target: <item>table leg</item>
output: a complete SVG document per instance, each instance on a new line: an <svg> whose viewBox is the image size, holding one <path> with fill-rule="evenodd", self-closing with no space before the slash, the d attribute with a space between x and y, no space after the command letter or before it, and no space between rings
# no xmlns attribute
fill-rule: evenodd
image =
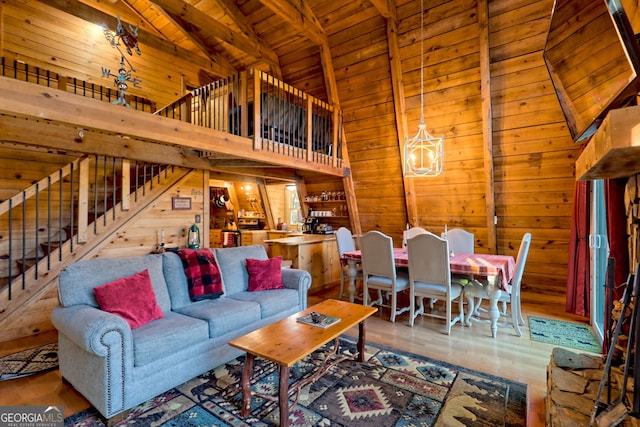
<svg viewBox="0 0 640 427"><path fill-rule="evenodd" d="M360 362L364 362L365 354L365 321L363 321L359 323L359 333L357 346L358 352L358 361Z"/></svg>
<svg viewBox="0 0 640 427"><path fill-rule="evenodd" d="M241 414L245 419L250 415L251 407L251 388L250 383L253 369L254 361L254 354L247 353L245 358L245 362L243 371L242 376L242 403Z"/></svg>
<svg viewBox="0 0 640 427"><path fill-rule="evenodd" d="M356 265L357 267L357 262L354 260L348 260L347 265L348 266L347 273L348 271L349 284L348 288L349 292L349 301L353 303L356 289L355 285L355 281L357 276L358 271Z"/></svg>
<svg viewBox="0 0 640 427"><path fill-rule="evenodd" d="M282 427L288 427L289 421L289 382L290 368L284 365L280 365L279 372L279 403L280 425Z"/></svg>
<svg viewBox="0 0 640 427"><path fill-rule="evenodd" d="M497 336L498 322L500 316L500 312L498 308L498 301L501 295L501 290L499 284L499 277L494 276L488 278L487 296L488 296L490 302L489 309L489 313L492 336L494 338Z"/></svg>
<svg viewBox="0 0 640 427"><path fill-rule="evenodd" d="M475 304L475 299L476 297L475 292L477 291L473 284L470 284L465 287L464 297L465 295L467 302L467 312L464 318L464 325L471 327L471 319L474 314L476 309Z"/></svg>

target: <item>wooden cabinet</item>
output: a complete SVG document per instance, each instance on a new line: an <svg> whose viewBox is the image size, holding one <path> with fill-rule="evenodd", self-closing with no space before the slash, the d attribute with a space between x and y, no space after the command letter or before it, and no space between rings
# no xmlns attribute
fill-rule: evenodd
<svg viewBox="0 0 640 427"><path fill-rule="evenodd" d="M328 284L340 279L340 268L337 247L334 236L312 235L304 235L290 238L267 240L271 257L279 256L292 261L292 267L305 270L309 272L312 279L311 290L316 290L321 289Z"/></svg>
<svg viewBox="0 0 640 427"><path fill-rule="evenodd" d="M241 245L244 246L248 246L253 244L253 234L251 233L243 233L245 232L241 233Z"/></svg>
<svg viewBox="0 0 640 427"><path fill-rule="evenodd" d="M214 248L221 248L222 246L221 233L221 229L210 229L209 232L210 233L209 240L209 247Z"/></svg>
<svg viewBox="0 0 640 427"><path fill-rule="evenodd" d="M323 242L323 260L325 273L324 282L325 284L334 282L340 280L341 270L338 249L336 239L331 240L327 240Z"/></svg>

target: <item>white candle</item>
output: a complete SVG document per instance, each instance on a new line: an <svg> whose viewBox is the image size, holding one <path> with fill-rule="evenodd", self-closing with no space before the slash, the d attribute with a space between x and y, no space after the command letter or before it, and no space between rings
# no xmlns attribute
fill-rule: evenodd
<svg viewBox="0 0 640 427"><path fill-rule="evenodd" d="M164 245L165 243L165 234L164 229L161 229L161 245Z"/></svg>

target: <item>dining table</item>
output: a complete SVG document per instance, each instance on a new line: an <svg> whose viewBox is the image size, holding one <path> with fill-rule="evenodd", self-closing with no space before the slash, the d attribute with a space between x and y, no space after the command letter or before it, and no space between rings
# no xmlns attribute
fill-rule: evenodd
<svg viewBox="0 0 640 427"><path fill-rule="evenodd" d="M464 288L464 292L467 303L467 309L465 315L465 325L471 326L472 321L483 321L478 314L478 307L476 307L476 297L478 305L482 298L487 298L489 302L488 314L492 337L496 338L500 314L498 303L503 291L508 292L509 287L515 271L515 261L514 256L474 253L450 253L450 270L452 274L458 274L472 276L472 280L468 280ZM340 262L346 265L349 281L348 291L350 303L354 301L355 289L355 282L362 257L360 249L343 253ZM396 267L408 267L408 253L406 248L393 248Z"/></svg>

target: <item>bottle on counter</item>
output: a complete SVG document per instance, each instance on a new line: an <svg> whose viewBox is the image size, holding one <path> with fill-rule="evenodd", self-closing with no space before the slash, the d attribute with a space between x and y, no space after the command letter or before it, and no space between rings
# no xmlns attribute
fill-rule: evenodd
<svg viewBox="0 0 640 427"><path fill-rule="evenodd" d="M277 221L277 227L276 225L277 230L283 230L283 221L282 223L281 218L278 218Z"/></svg>

